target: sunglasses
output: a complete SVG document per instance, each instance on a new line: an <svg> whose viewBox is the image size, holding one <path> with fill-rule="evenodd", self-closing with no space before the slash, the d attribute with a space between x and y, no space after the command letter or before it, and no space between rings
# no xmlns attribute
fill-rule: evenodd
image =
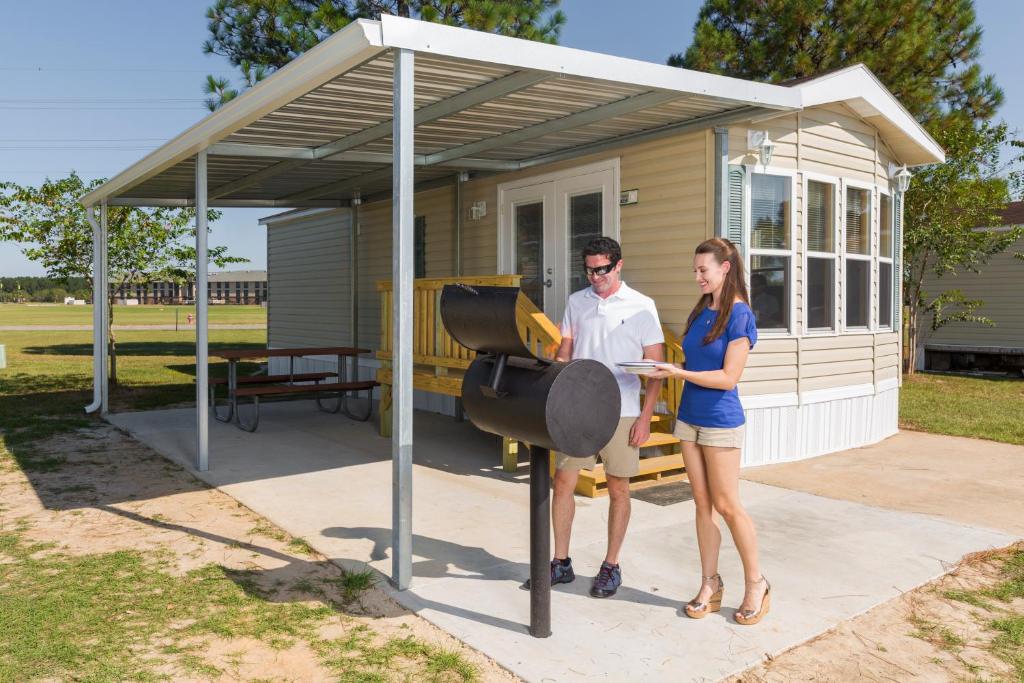
<svg viewBox="0 0 1024 683"><path fill-rule="evenodd" d="M584 266L585 273L588 277L595 276L604 276L611 272L616 266L618 262L618 258L608 264L592 268Z"/></svg>

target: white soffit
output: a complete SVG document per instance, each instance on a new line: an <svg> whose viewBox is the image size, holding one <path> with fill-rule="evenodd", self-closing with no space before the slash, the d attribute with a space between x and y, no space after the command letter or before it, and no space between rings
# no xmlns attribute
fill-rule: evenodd
<svg viewBox="0 0 1024 683"><path fill-rule="evenodd" d="M279 70L263 81L191 127L82 198L81 203L89 207L104 198L117 196L121 191L159 173L182 160L191 157L233 132L257 120L297 97L351 69L382 51L379 22L355 21L334 35L337 39L324 41Z"/></svg>
<svg viewBox="0 0 1024 683"><path fill-rule="evenodd" d="M878 128L887 142L903 163L913 166L945 162L945 153L939 145L865 65L858 64L797 85L791 89L801 92L803 108L838 102L844 103L870 123Z"/></svg>
<svg viewBox="0 0 1024 683"><path fill-rule="evenodd" d="M544 43L526 41L494 34L386 15L381 17L382 41L385 46L488 63L622 83L646 88L670 90L701 95L738 104L785 109L800 108L800 96L788 87L750 81Z"/></svg>

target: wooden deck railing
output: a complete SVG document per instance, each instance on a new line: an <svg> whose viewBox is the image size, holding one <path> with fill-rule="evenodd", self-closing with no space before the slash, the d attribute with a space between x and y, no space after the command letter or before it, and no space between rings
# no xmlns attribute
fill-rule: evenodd
<svg viewBox="0 0 1024 683"><path fill-rule="evenodd" d="M462 376L477 354L455 341L444 327L440 313L440 297L444 286L450 284L464 284L472 286L520 286L521 275L500 275L474 277L418 279L414 281L413 300L413 381L415 389L457 397L461 396ZM392 281L380 281L376 284L381 297L380 322L381 328L380 349L376 354L382 365L377 374L377 380L382 386L380 412L380 434L387 436L391 434L392 332ZM538 357L553 359L561 342L561 335L558 327L524 295L519 295L516 313L520 336L528 349ZM663 383L659 398L661 415L653 428L658 431L670 431L682 392L682 382L668 381ZM666 344L666 361L681 364L683 356L679 340L670 330L664 329ZM503 450L503 459L506 469L515 469L517 444L506 438Z"/></svg>

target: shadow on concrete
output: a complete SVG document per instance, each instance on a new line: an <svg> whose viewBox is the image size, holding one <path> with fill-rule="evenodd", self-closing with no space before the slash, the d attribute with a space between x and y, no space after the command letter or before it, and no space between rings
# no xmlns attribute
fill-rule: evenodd
<svg viewBox="0 0 1024 683"><path fill-rule="evenodd" d="M446 540L413 534L412 545L413 556L427 558L413 563L413 577L420 578L479 579L524 582L529 576L529 563L499 557L480 547L468 546ZM321 533L324 537L346 539L371 540L374 545L370 555L372 562L389 558L391 546L391 529L376 527L332 527L324 529ZM624 584L609 602L625 601L654 606L680 608L680 603ZM589 597L589 591L593 576L577 574L577 580L570 584L561 584L552 588L557 591Z"/></svg>

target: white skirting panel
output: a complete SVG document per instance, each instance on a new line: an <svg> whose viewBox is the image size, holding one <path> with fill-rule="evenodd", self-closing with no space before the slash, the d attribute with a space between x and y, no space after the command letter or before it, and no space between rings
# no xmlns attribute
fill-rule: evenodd
<svg viewBox="0 0 1024 683"><path fill-rule="evenodd" d="M745 445L742 455L742 467L798 460L875 443L898 432L898 388L891 388L878 393L796 405L758 408L749 408L745 411L747 424Z"/></svg>
<svg viewBox="0 0 1024 683"><path fill-rule="evenodd" d="M451 416L455 416L455 401L454 397L419 391L414 391L413 401L414 409L440 413ZM337 362L336 357L330 356L296 358L294 368L295 373L316 372L332 372L336 371ZM379 364L376 360L368 359L360 359L358 370L358 380L371 380L375 378ZM270 358L269 374L287 374L289 370L289 358ZM375 400L379 399L379 389L375 389L373 396Z"/></svg>

